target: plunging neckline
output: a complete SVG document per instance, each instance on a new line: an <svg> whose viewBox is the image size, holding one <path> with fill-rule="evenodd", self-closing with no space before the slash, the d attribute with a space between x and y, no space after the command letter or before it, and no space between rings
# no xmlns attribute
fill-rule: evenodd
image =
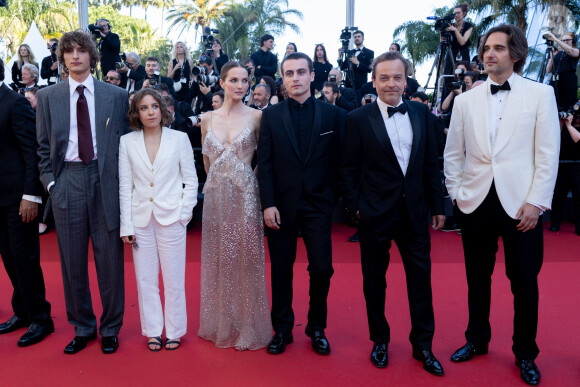
<svg viewBox="0 0 580 387"><path fill-rule="evenodd" d="M243 129L237 134L229 145L224 145L217 137L214 132L212 127L210 125L209 131L213 136L216 140L216 141L222 148L227 149L228 149L233 146L247 129L249 129L249 126L247 126Z"/></svg>

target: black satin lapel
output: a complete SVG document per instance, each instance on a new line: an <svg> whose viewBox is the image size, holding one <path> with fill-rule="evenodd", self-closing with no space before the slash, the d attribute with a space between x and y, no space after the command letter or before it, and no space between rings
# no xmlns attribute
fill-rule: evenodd
<svg viewBox="0 0 580 387"><path fill-rule="evenodd" d="M295 152L300 160L301 158L296 137L294 131L290 114L289 105L288 101L284 101L285 105L282 110L282 119L283 125L288 135L293 148Z"/></svg>
<svg viewBox="0 0 580 387"><path fill-rule="evenodd" d="M372 128L377 138L379 143L387 155L396 166L400 169L396 156L393 149L392 144L388 136L385 124L381 113L377 103L373 102L373 110L369 116L369 120Z"/></svg>
<svg viewBox="0 0 580 387"><path fill-rule="evenodd" d="M321 121L322 111L321 104L323 103L313 98L314 106L314 122L311 133L311 138L308 151L306 156L305 163L307 163L315 147L315 144L318 139L320 133L321 127Z"/></svg>
<svg viewBox="0 0 580 387"><path fill-rule="evenodd" d="M406 105L412 128L413 136L412 147L410 156L409 160L409 164L407 168L409 169L414 161L418 151L422 133L422 125L418 110L410 103L402 102Z"/></svg>

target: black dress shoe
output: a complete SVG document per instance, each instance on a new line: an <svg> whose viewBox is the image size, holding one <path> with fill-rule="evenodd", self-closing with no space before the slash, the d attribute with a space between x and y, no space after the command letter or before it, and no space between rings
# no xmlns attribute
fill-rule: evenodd
<svg viewBox="0 0 580 387"><path fill-rule="evenodd" d="M377 344L375 343L372 350L370 358L372 364L379 368L385 368L388 364L388 344Z"/></svg>
<svg viewBox="0 0 580 387"><path fill-rule="evenodd" d="M464 362L472 359L474 355L488 354L488 344L477 345L468 341L464 346L457 350L451 357L451 361L456 362Z"/></svg>
<svg viewBox="0 0 580 387"><path fill-rule="evenodd" d="M552 224L551 226L550 224L549 231L554 232L558 232L560 230L560 226L558 225Z"/></svg>
<svg viewBox="0 0 580 387"><path fill-rule="evenodd" d="M330 352L330 346L328 341L325 335L324 331L316 331L312 329L307 324L305 331L306 335L311 338L312 348L319 354L324 355L328 355Z"/></svg>
<svg viewBox="0 0 580 387"><path fill-rule="evenodd" d="M80 351L86 347L88 342L97 338L97 334L95 333L89 336L75 336L73 340L65 347L64 352L66 354L75 354Z"/></svg>
<svg viewBox="0 0 580 387"><path fill-rule="evenodd" d="M272 338L267 347L267 352L271 354L280 354L284 352L286 345L293 342L293 337L292 333L285 335L281 333L276 333Z"/></svg>
<svg viewBox="0 0 580 387"><path fill-rule="evenodd" d="M54 325L51 319L49 321L43 324L36 323L32 323L26 333L22 336L20 338L17 343L18 346L23 347L29 346L40 342L46 337L54 332Z"/></svg>
<svg viewBox="0 0 580 387"><path fill-rule="evenodd" d="M356 232L351 236L348 239L349 242L359 242L359 236L358 231Z"/></svg>
<svg viewBox="0 0 580 387"><path fill-rule="evenodd" d="M14 331L18 329L30 326L30 322L16 315L13 315L12 317L5 322L1 324L0 325L0 334L9 333Z"/></svg>
<svg viewBox="0 0 580 387"><path fill-rule="evenodd" d="M521 371L521 377L527 384L532 385L538 385L540 381L541 376L540 372L538 368L532 360L520 360L516 359L516 364Z"/></svg>
<svg viewBox="0 0 580 387"><path fill-rule="evenodd" d="M111 354L115 353L119 346L118 336L108 336L106 337L102 337L101 344L101 348L103 353L106 354Z"/></svg>
<svg viewBox="0 0 580 387"><path fill-rule="evenodd" d="M423 362L423 368L428 372L434 375L439 376L444 376L444 371L441 364L435 357L431 350L423 350L419 348L413 348L413 358Z"/></svg>

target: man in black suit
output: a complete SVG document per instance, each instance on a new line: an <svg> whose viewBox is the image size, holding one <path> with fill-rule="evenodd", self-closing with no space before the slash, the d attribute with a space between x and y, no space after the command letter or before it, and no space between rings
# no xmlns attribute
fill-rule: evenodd
<svg viewBox="0 0 580 387"><path fill-rule="evenodd" d="M345 148L341 176L347 210L359 220L359 232L364 295L366 301L370 338L374 343L371 355L371 362L380 369L388 365L388 344L390 340L390 329L384 314L386 283L385 276L389 263L389 250L393 240L397 244L405 268L412 327L409 337L413 348L413 357L423 362L423 368L435 375L444 375L442 366L432 353L431 348L434 331L434 320L431 287L430 238L428 226L430 213L432 229L438 229L444 224L442 187L437 156L437 145L428 109L425 105L402 100L408 64L398 52L388 52L376 58L373 65L372 79L378 92L378 100L347 114Z"/></svg>
<svg viewBox="0 0 580 387"><path fill-rule="evenodd" d="M274 41L274 37L268 33L260 37L260 49L252 54L250 57L254 64L255 68L256 83L259 83L263 76L269 76L275 79L275 75L278 69L278 58L270 51L273 49Z"/></svg>
<svg viewBox="0 0 580 387"><path fill-rule="evenodd" d="M118 35L110 31L111 28L108 19L99 19L96 24L102 27L102 30L98 31L101 38L98 44L98 46L101 57L100 61L101 65L101 73L104 77L110 70L115 70L115 62L121 62L120 53L120 40Z"/></svg>
<svg viewBox="0 0 580 387"><path fill-rule="evenodd" d="M290 98L263 110L258 149L258 176L261 200L267 232L271 263L272 291L272 322L275 333L267 349L269 353L278 354L285 350L285 346L293 341L294 314L292 308L292 289L293 265L296 257L297 237L300 229L306 247L309 264L310 286L310 304L306 333L312 340L312 346L317 353L325 355L330 353L330 347L324 333L327 317L327 299L331 278L333 274L331 243L331 215L335 206L337 175L340 156L340 138L344 123L344 111L332 105L316 100L311 96L310 85L314 78L313 66L310 58L305 53L291 53L282 62L283 81Z"/></svg>
<svg viewBox="0 0 580 387"><path fill-rule="evenodd" d="M144 66L140 64L140 58L135 52L131 52L126 55L126 61L124 62L122 67L116 70L121 76L121 82L120 86L126 89L129 93L133 91L137 91L140 90L136 86L137 81L141 81L147 77L147 74Z"/></svg>
<svg viewBox="0 0 580 387"><path fill-rule="evenodd" d="M270 106L271 91L269 86L265 84L257 84L253 92L253 97L254 103L249 106L255 109L262 110Z"/></svg>
<svg viewBox="0 0 580 387"><path fill-rule="evenodd" d="M145 87L152 87L159 83L163 83L168 87L170 95L175 99L175 91L173 85L174 82L169 78L160 75L159 69L159 62L157 57L151 56L146 59L145 69L146 77L136 82L135 90L139 90Z"/></svg>
<svg viewBox="0 0 580 387"><path fill-rule="evenodd" d="M341 69L345 71L347 75L346 82L347 86L352 88L358 91L367 81L367 76L371 71L371 67L374 57L374 52L363 45L364 41L364 33L358 30L353 33L355 48L347 53L348 62L343 62L341 57L342 53L342 49L339 49L339 57L338 64ZM352 69L352 76L350 70L350 69Z"/></svg>
<svg viewBox="0 0 580 387"><path fill-rule="evenodd" d="M40 252L38 228L38 205L41 201L42 187L40 183L37 165L37 148L34 113L26 99L13 91L4 84L4 63L0 58L0 187L0 253L7 273L13 286L12 305L14 315L7 321L0 325L0 334L8 333L24 327L29 327L27 332L18 340L18 345L22 347L38 343L55 330L50 314L52 306L45 300L45 286L40 263Z"/></svg>
<svg viewBox="0 0 580 387"><path fill-rule="evenodd" d="M356 94L354 89L342 86L343 75L339 68L333 68L329 73L328 82L335 82L339 87L339 92L337 98L335 102L336 106L340 107L348 112L355 109L356 105Z"/></svg>
<svg viewBox="0 0 580 387"><path fill-rule="evenodd" d="M58 43L58 39L52 37L47 44L47 48L48 48L52 54L42 59L41 68L40 72L42 79L46 79L48 85L53 85L58 81L59 73L59 65L56 54L56 50Z"/></svg>

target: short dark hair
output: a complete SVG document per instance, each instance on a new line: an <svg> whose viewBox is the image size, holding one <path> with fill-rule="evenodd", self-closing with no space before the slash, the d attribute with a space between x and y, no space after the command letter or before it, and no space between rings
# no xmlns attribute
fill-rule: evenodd
<svg viewBox="0 0 580 387"><path fill-rule="evenodd" d="M212 95L215 96L217 96L221 98L222 102L225 98L225 95L223 90L220 90L216 92Z"/></svg>
<svg viewBox="0 0 580 387"><path fill-rule="evenodd" d="M175 102L172 96L168 95L164 96L162 96L163 101L166 103L167 107L173 107L175 106Z"/></svg>
<svg viewBox="0 0 580 387"><path fill-rule="evenodd" d="M377 65L383 62L388 61L399 60L403 63L405 71L404 73L405 77L408 75L409 68L409 64L407 60L398 52L394 51L389 51L382 54L375 58L372 64L372 78L375 79L376 77L376 69Z"/></svg>
<svg viewBox="0 0 580 387"><path fill-rule="evenodd" d="M423 92L417 91L411 95L410 99L415 98L420 98L423 102L428 100L428 98L429 98L427 94Z"/></svg>
<svg viewBox="0 0 580 387"><path fill-rule="evenodd" d="M364 39L364 32L360 30L357 30L353 32L353 36L356 34L361 34Z"/></svg>
<svg viewBox="0 0 580 387"><path fill-rule="evenodd" d="M271 94L272 92L270 86L268 84L264 84L260 83L255 86L254 90L259 87L265 88L264 89L267 95L273 95Z"/></svg>
<svg viewBox="0 0 580 387"><path fill-rule="evenodd" d="M90 58L90 63L91 71L93 71L96 67L100 57L96 44L90 33L80 30L75 30L63 34L57 47L57 58L59 63L61 63L66 72L68 72L64 58L64 53L67 51L72 51L76 45L88 51Z"/></svg>
<svg viewBox="0 0 580 387"><path fill-rule="evenodd" d="M251 63L253 67L254 65L255 67L254 61L250 58L245 58L247 59L243 59L240 63L244 66L249 63Z"/></svg>
<svg viewBox="0 0 580 387"><path fill-rule="evenodd" d="M499 32L506 34L508 37L508 48L510 56L512 59L516 60L513 67L513 71L517 73L522 70L528 55L528 43L524 33L521 29L513 25L505 24L500 25L492 28L486 33L482 39L482 42L479 48L478 55L479 59L483 62L485 47L487 40L491 34Z"/></svg>
<svg viewBox="0 0 580 387"><path fill-rule="evenodd" d="M397 52L400 52L401 50L400 44L399 44L395 42L392 42L390 46L394 45L397 49Z"/></svg>
<svg viewBox="0 0 580 387"><path fill-rule="evenodd" d="M152 88L156 90L160 93L165 92L169 94L170 94L170 90L168 85L164 83L160 82L158 83L156 83Z"/></svg>
<svg viewBox="0 0 580 387"><path fill-rule="evenodd" d="M331 88L333 93L336 94L340 93L339 92L339 88L336 82L326 82L323 84L323 88L328 87L330 87Z"/></svg>
<svg viewBox="0 0 580 387"><path fill-rule="evenodd" d="M313 71L313 63L311 58L307 55L301 52L296 52L290 54L283 59L280 66L280 69L283 75L284 69L284 63L288 60L294 60L303 59L307 60L309 72L312 73Z"/></svg>
<svg viewBox="0 0 580 387"><path fill-rule="evenodd" d="M161 95L156 90L149 88L145 88L138 91L135 95L131 103L128 113L129 123L131 127L135 130L139 130L143 129L143 125L140 120L139 115L139 108L138 104L145 96L150 95L156 100L159 105L162 114L161 123L162 126L169 126L174 119L172 114L170 110L168 109L167 104Z"/></svg>
<svg viewBox="0 0 580 387"><path fill-rule="evenodd" d="M159 63L159 61L157 57L153 56L148 56L145 61L145 62L152 61Z"/></svg>
<svg viewBox="0 0 580 387"><path fill-rule="evenodd" d="M265 34L260 37L260 47L263 47L264 42L271 39L274 40L274 37L272 35L268 34Z"/></svg>
<svg viewBox="0 0 580 387"><path fill-rule="evenodd" d="M469 77L471 78L473 83L475 83L479 78L477 73L472 71L468 71L463 74L464 77Z"/></svg>
<svg viewBox="0 0 580 387"><path fill-rule="evenodd" d="M4 81L5 77L5 68L3 60L0 57L0 81Z"/></svg>

